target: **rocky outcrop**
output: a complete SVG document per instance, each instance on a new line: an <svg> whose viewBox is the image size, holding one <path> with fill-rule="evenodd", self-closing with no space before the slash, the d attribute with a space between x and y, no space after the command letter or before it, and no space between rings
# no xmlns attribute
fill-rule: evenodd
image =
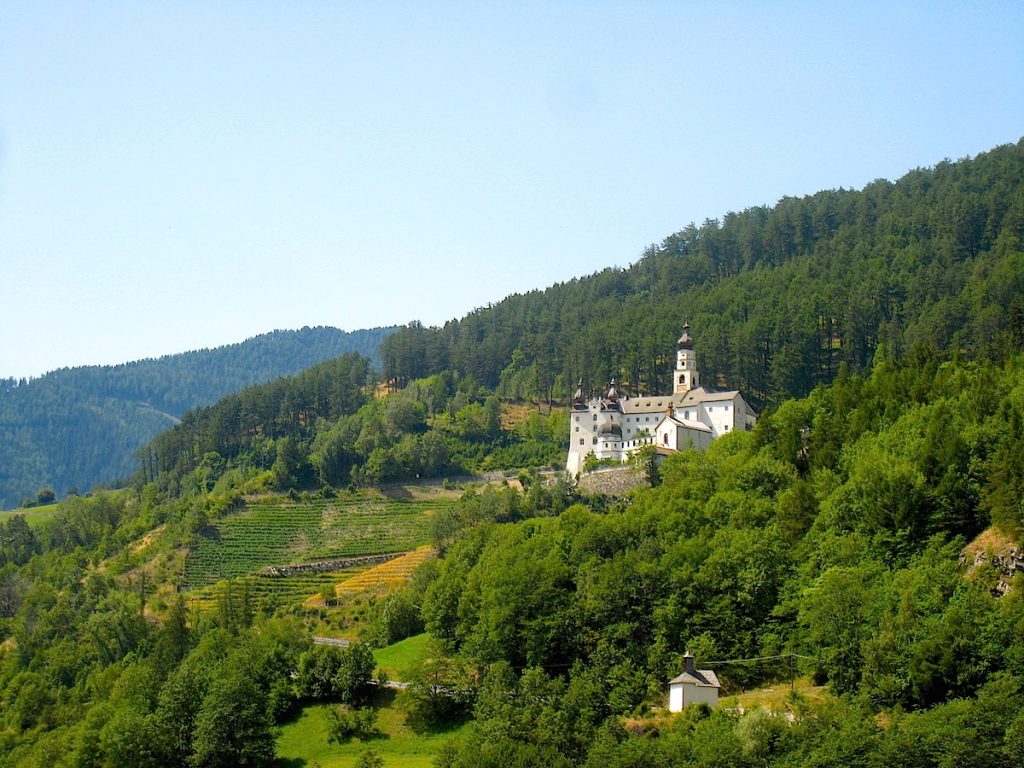
<svg viewBox="0 0 1024 768"><path fill-rule="evenodd" d="M968 552L961 553L960 562L961 567L966 565L972 573L979 569L987 566L996 572L996 580L991 589L992 594L1000 597L1011 591L1013 577L1019 573L1024 573L1024 548L1012 547L1000 553L987 550L977 551L972 554Z"/></svg>

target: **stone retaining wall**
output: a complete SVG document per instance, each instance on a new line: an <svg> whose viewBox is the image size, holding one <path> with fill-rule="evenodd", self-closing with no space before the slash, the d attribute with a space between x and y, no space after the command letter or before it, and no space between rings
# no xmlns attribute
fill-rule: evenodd
<svg viewBox="0 0 1024 768"><path fill-rule="evenodd" d="M374 555L353 557L308 563L278 566L269 566L259 570L261 575L276 577L284 577L302 574L313 574L324 573L362 565L374 565L390 561L407 553L390 553Z"/></svg>
<svg viewBox="0 0 1024 768"><path fill-rule="evenodd" d="M581 474L578 481L578 488L586 493L614 496L622 496L635 487L647 485L647 481L643 473L630 466L624 466L598 470L593 472Z"/></svg>

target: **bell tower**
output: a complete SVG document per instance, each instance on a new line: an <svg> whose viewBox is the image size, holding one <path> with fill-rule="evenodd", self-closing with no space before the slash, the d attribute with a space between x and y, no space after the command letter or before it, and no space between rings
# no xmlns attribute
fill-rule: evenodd
<svg viewBox="0 0 1024 768"><path fill-rule="evenodd" d="M691 390L700 386L695 353L693 347L693 340L689 332L690 327L688 321L684 324L682 334L677 343L677 358L674 376L673 395L684 395Z"/></svg>

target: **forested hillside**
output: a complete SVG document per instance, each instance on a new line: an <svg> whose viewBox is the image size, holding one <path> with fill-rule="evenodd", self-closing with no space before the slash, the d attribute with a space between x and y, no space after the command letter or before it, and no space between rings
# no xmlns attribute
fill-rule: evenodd
<svg viewBox="0 0 1024 768"><path fill-rule="evenodd" d="M178 424L155 437L140 453L141 477L176 493L213 487L289 491L336 487L376 485L397 479L442 477L498 469L537 468L562 465L568 424L566 413L532 411L514 424L503 424L503 405L497 397L471 380L447 372L414 382L385 398L370 398L367 385L370 369L367 359L353 353L321 364L299 374L244 389L208 407L189 411Z"/></svg>
<svg viewBox="0 0 1024 768"><path fill-rule="evenodd" d="M469 740L446 765L475 768L504 766L876 766L1019 765L1024 731L1024 571L1008 577L999 563L1024 528L1023 432L1024 357L1002 364L962 364L925 357L880 362L870 377L844 376L805 399L787 401L751 433L735 433L716 441L706 453L682 452L664 462L660 485L605 513L577 504L554 519L527 520L511 525L466 524L422 599L426 627L471 669L486 669L471 708L475 720ZM793 664L842 697L823 707L793 695L781 712L693 711L672 721L644 718L647 704L662 704L667 681L681 672L686 648L714 666L728 693L789 679ZM962 546L992 524L986 558L960 558ZM457 690L466 681L451 673L445 684ZM616 716L635 716L628 731Z"/></svg>
<svg viewBox="0 0 1024 768"><path fill-rule="evenodd" d="M333 375L325 371L249 391L187 416L184 423L158 437L145 452L145 476L177 485L204 462L237 474L279 467L272 485L280 489L373 484L397 479L559 463L566 435L556 416L538 417L514 430L501 429L501 400L549 400L568 394L568 383L581 377L598 387L613 376L626 391L670 390L668 375L683 317L692 318L703 382L736 387L763 408L833 380L840 370L867 371L882 346L898 358L914 349L951 350L998 360L1024 343L1024 141L971 159L910 173L895 184L879 180L860 192L837 190L737 214L674 234L628 270L612 270L501 302L438 329L412 323L381 343L383 374L398 394L387 401L356 402L344 413L328 405Z"/></svg>
<svg viewBox="0 0 1024 768"><path fill-rule="evenodd" d="M917 345L973 351L1021 347L1024 338L1024 141L963 160L912 171L896 182L877 180L861 190L830 190L693 224L652 247L629 269L610 269L543 290L513 296L435 329L412 324L390 337L381 348L384 375L400 384L450 368L511 396L566 398L581 376L587 387L603 387L614 376L627 393L669 391L675 340L686 317L697 336L703 381L739 388L760 406L807 393L817 384L832 382L843 362L853 371L865 371L882 342L899 355Z"/></svg>
<svg viewBox="0 0 1024 768"><path fill-rule="evenodd" d="M57 370L34 380L0 380L0 507L10 507L47 485L61 497L71 489L87 490L95 484L123 478L138 468L135 451L193 407L210 403L245 386L295 373L319 362L349 352L358 352L376 362L378 345L394 328L383 328L346 332L324 326L293 331L274 331L237 344L111 366L92 366Z"/></svg>
<svg viewBox="0 0 1024 768"><path fill-rule="evenodd" d="M160 573L175 573L173 548L196 540L212 522L245 521L235 492L205 491L193 483L170 495L153 484L66 502L32 528L19 516L2 523L0 579L0 765L26 767L270 766L275 754L274 723L294 723L298 712L330 703L338 746L316 745L326 765L352 765L340 752L355 734L386 754L390 737L374 726L380 709L434 739L460 723L459 738L440 750L433 765L466 768L760 767L1018 765L1024 742L1024 576L1006 555L1024 531L1024 355L977 363L918 352L901 360L882 354L870 376L841 373L835 383L763 416L755 430L721 437L706 453L682 452L666 460L654 486L617 503L579 497L565 484L473 489L431 515L436 561L429 561L378 610L364 640L387 643L426 628L434 638L394 702L371 695L372 660L364 645L345 652L310 645L324 609L262 601L237 582L223 583L215 603L203 608L192 593L176 596L160 587ZM772 709L698 706L671 718L663 712L666 680L679 673L686 648L715 667L727 694L787 683L794 670L825 686L814 699L793 693Z"/></svg>

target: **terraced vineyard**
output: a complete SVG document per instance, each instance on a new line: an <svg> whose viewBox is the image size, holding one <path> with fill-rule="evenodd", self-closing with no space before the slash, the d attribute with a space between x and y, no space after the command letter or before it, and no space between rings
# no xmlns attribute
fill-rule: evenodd
<svg viewBox="0 0 1024 768"><path fill-rule="evenodd" d="M225 579L252 576L261 581L298 583L301 578L319 584L304 594L315 593L324 583L337 583L341 578L327 579L328 574L307 574L285 577L256 577L257 572L268 566L332 560L355 556L411 551L429 540L429 520L434 512L450 507L455 503L448 499L406 501L383 498L356 497L348 499L319 499L306 502L293 502L284 497L249 502L243 510L217 521L206 529L185 560L185 587L191 591Z"/></svg>
<svg viewBox="0 0 1024 768"><path fill-rule="evenodd" d="M369 568L347 578L336 586L335 591L336 596L350 596L370 591L393 589L407 582L414 569L432 556L432 549L428 546L421 546L415 550L393 560Z"/></svg>
<svg viewBox="0 0 1024 768"><path fill-rule="evenodd" d="M283 577L273 577L259 574L241 577L230 585L236 596L246 589L254 605L264 608L305 603L310 596L318 594L325 586L333 586L362 572L362 567L342 570ZM218 598L226 588L226 582L215 583L192 591L189 596L190 605L200 610L213 609Z"/></svg>

